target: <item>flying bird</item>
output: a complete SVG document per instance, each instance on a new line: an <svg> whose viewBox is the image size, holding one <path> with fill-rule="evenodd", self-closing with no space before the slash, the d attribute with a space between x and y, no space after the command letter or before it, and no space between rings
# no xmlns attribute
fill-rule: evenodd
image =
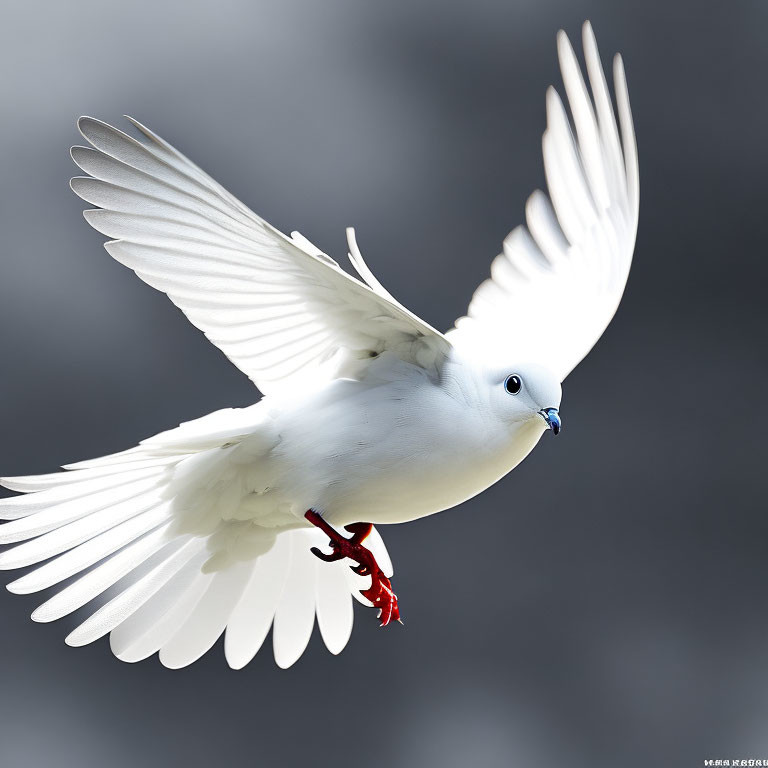
<svg viewBox="0 0 768 768"><path fill-rule="evenodd" d="M72 190L94 208L83 212L89 224L108 237L107 252L169 298L253 383L264 396L251 407L220 410L147 439L124 452L64 466L65 472L1 479L6 488L26 494L0 500L0 544L21 543L0 553L0 569L38 565L7 586L11 592L27 594L69 582L31 614L38 623L56 620L95 600L96 610L66 638L77 647L109 634L113 654L130 663L155 655L169 668L185 667L206 653L223 633L227 664L240 669L254 657L271 629L276 664L287 668L302 655L316 622L330 652L339 653L348 642L353 622L352 597L377 610L382 626L401 618L389 556L375 525L407 522L456 506L494 484L524 459L545 432L560 433L561 383L596 343L615 313L627 282L637 229L639 184L636 146L622 60L614 59L615 112L591 27L584 24L583 42L589 90L566 34L558 34L559 62L572 119L554 88L547 90L543 153L549 197L537 190L527 201L524 225L513 230L456 327L442 334L399 303L373 276L348 229L349 254L357 279L296 231L287 237L258 216L167 142L130 117L137 139L97 119L81 117L78 128L90 146L72 148L72 159L86 175L71 179Z"/></svg>

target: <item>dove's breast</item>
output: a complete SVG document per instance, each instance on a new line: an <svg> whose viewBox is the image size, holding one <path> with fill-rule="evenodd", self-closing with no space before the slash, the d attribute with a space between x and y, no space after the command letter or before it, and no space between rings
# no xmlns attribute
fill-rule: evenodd
<svg viewBox="0 0 768 768"><path fill-rule="evenodd" d="M511 430L509 426L493 422L487 415L450 396L417 371L412 376L376 383L337 381L326 390L283 412L275 423L281 440L270 456L281 492L290 497L297 517L311 507L321 511L331 523L342 525L352 522L395 523L416 519L457 505L492 485L527 455L543 433L543 422L524 423Z"/></svg>

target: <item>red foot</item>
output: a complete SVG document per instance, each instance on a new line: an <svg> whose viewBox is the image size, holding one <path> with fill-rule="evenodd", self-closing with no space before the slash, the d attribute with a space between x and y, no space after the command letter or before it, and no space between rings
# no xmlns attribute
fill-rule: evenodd
<svg viewBox="0 0 768 768"><path fill-rule="evenodd" d="M311 548L312 553L325 562L332 562L347 558L357 562L358 566L350 566L354 572L363 576L371 576L371 587L366 590L361 590L361 594L371 602L379 611L382 626L386 626L393 620L401 623L397 597L393 592L390 580L382 572L370 550L361 544L372 530L372 523L356 523L345 526L345 530L353 534L350 538L345 538L327 523L320 514L311 509L306 512L305 517L308 521L322 530L330 539L331 554L326 554L315 547Z"/></svg>

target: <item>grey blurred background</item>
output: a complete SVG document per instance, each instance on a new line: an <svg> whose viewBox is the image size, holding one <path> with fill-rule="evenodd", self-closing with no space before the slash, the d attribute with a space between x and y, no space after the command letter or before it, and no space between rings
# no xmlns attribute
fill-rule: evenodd
<svg viewBox="0 0 768 768"><path fill-rule="evenodd" d="M37 627L27 617L41 599L0 593L0 766L330 765L401 766L699 766L705 758L768 758L768 516L765 504L766 271L768 4L764 2L525 0L322 2L4 2L0 6L1 140L0 473L33 473L127 447L147 435L220 407L250 404L251 385L168 302L110 259L80 215L83 204L67 189L75 118L84 113L115 122L127 111L166 137L277 227L299 230L338 259L345 254L344 226L355 225L362 249L377 276L401 301L441 329L462 313L507 232L520 221L526 196L544 181L540 147L546 85L558 82L554 33L563 26L577 43L581 21L591 18L605 62L617 49L624 53L640 148L641 220L635 264L620 312L593 353L565 384L562 437L545 438L527 462L487 493L439 517L383 530L393 557L406 627L379 630L371 613L358 609L352 642L338 659L327 654L317 636L295 668L279 671L266 650L241 673L227 669L220 644L192 668L172 673L153 660L129 666L111 657L106 640L75 651L62 642L74 619Z"/></svg>

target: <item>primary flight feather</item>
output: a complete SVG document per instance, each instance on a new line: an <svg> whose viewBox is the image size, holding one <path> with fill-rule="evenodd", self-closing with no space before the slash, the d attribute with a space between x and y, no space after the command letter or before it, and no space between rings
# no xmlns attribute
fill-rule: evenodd
<svg viewBox="0 0 768 768"><path fill-rule="evenodd" d="M72 148L72 159L88 175L72 179L72 189L96 209L85 211L87 222L108 237L107 252L169 298L266 396L252 407L219 411L148 439L122 453L66 466L64 473L2 479L4 487L27 494L0 501L0 543L21 543L0 553L0 569L40 565L7 586L13 593L35 593L77 576L33 613L35 621L53 621L95 600L95 610L66 640L78 646L108 634L115 655L134 662L158 652L163 665L177 669L198 659L224 634L227 662L238 669L252 659L271 629L276 663L287 668L301 656L316 622L330 652L341 652L353 629L352 597L377 608L383 625L400 618L389 556L373 524L409 521L452 507L482 491L518 465L547 429L560 432L561 383L601 336L619 304L629 272L638 220L638 167L632 122L621 58L613 63L618 125L590 24L582 29L589 91L566 35L557 36L560 65L575 132L556 90L549 89L543 151L549 197L536 191L526 205L526 225L513 230L463 316L447 334L440 333L398 303L373 276L349 231L350 259L360 278L353 278L300 234L282 235L166 142L130 117L139 139L92 118L80 118L79 129L90 146ZM309 376L315 384L310 392L298 385Z"/></svg>

